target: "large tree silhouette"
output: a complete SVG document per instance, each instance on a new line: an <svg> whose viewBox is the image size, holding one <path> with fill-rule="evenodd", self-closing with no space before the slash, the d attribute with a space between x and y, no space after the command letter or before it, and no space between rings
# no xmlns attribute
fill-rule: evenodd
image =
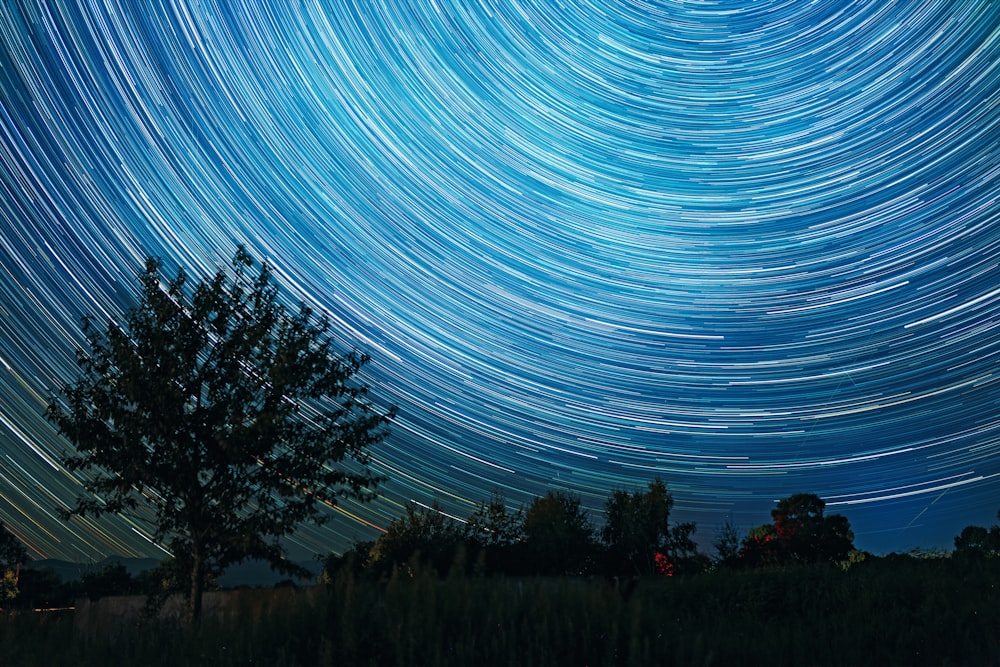
<svg viewBox="0 0 1000 667"><path fill-rule="evenodd" d="M82 322L88 348L77 351L79 378L63 386L61 395L50 403L47 416L76 449L64 458L68 469L83 471L85 492L64 516L132 512L146 506L153 510L156 540L163 542L190 570L190 621L199 618L204 578L248 558L268 560L275 568L293 575L280 538L293 532L303 520L325 521L320 505L336 503L337 498L371 499L380 478L369 470L369 448L385 438L393 410L377 410L366 397L368 388L355 379L368 357L357 352L337 353L328 319L318 317L304 304L291 313L280 303L270 268L265 264L254 274L254 262L241 246L228 271L222 270L191 288L183 269L169 280L161 276L160 263L150 258L141 281L141 299L121 324L113 322L102 328L86 316Z"/></svg>
<svg viewBox="0 0 1000 667"><path fill-rule="evenodd" d="M523 533L524 537L524 553L530 560L531 568L534 572L550 575L583 573L594 553L594 530L577 496L561 491L549 491L545 496L534 498L524 515Z"/></svg>
<svg viewBox="0 0 1000 667"><path fill-rule="evenodd" d="M853 547L853 536L848 520L841 514L824 515L825 502L815 494L798 493L780 500L771 512L774 524L765 524L750 531L742 546L740 557L744 563L753 564L796 562L810 563L845 560Z"/></svg>
<svg viewBox="0 0 1000 667"><path fill-rule="evenodd" d="M606 523L602 531L602 537L607 547L608 571L619 574L642 575L646 576L658 573L673 572L676 565L683 560L687 566L695 557L698 549L690 536L697 530L693 521L670 526L669 520L674 501L666 485L659 477L649 483L646 491L629 492L622 490L613 491L606 504Z"/></svg>
<svg viewBox="0 0 1000 667"><path fill-rule="evenodd" d="M630 575L654 575L657 554L667 551L670 534L669 517L673 504L673 499L662 480L657 479L649 484L647 492L615 490L606 503L606 523L602 531L603 538L608 547L608 554L614 569L623 564Z"/></svg>

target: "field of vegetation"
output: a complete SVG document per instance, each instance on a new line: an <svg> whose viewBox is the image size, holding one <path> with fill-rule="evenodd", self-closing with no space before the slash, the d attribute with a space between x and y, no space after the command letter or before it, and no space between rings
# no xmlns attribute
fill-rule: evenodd
<svg viewBox="0 0 1000 667"><path fill-rule="evenodd" d="M74 629L73 612L49 614L26 612L6 615L0 623L0 642L5 666L144 664L149 665L492 665L991 665L1000 660L1000 569L995 561L895 556L867 559L846 569L826 564L755 569L721 569L690 576L637 578L442 576L429 569L398 567L390 575L377 578L345 568L326 583L277 596L267 589L236 590L227 615L206 613L199 627L191 628L178 621L144 619L141 615L98 625L99 631Z"/></svg>

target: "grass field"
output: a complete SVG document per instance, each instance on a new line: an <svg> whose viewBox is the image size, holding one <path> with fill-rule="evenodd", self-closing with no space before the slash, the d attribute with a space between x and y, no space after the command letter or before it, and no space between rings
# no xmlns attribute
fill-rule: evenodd
<svg viewBox="0 0 1000 667"><path fill-rule="evenodd" d="M843 571L832 566L745 571L717 571L697 576L620 581L577 578L437 578L426 572L397 571L390 579L373 580L343 572L331 584L278 594L268 589L233 591L224 614L208 614L198 629L190 630L170 621L143 621L140 615L74 625L73 614L19 613L0 620L0 663L6 667L64 665L275 665L669 665L1000 665L1000 568L995 561L961 563L953 559L875 559Z"/></svg>

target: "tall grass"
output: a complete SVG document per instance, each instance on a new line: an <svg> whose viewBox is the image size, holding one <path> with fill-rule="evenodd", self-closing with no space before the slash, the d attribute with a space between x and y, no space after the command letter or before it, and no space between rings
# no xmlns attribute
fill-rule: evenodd
<svg viewBox="0 0 1000 667"><path fill-rule="evenodd" d="M73 632L72 617L42 617L26 613L0 621L0 664L6 666L68 664L102 666L112 664L241 666L246 665L661 665L977 665L1000 664L1000 568L989 562L962 568L951 561L912 561L858 564L849 571L818 567L764 571L721 571L693 577L616 582L604 579L437 577L426 571L397 570L390 578L375 581L344 571L328 585L296 591L236 591L225 612L205 618L196 631L167 622L126 621L113 632Z"/></svg>

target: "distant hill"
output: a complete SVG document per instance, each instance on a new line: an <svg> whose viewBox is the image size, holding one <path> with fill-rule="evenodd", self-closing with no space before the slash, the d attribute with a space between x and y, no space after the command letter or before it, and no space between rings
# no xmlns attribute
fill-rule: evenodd
<svg viewBox="0 0 1000 667"><path fill-rule="evenodd" d="M46 559L30 561L24 565L26 569L51 570L64 582L78 581L85 573L98 571L112 564L119 563L123 564L130 575L134 577L159 565L161 561L151 558L129 558L118 556L112 556L90 563L73 562L55 559ZM244 586L255 587L267 587L288 579L287 575L273 571L267 563L259 561L252 561L232 566L219 580L220 587L227 588ZM314 560L295 563L311 572L315 578L321 570L321 565Z"/></svg>

